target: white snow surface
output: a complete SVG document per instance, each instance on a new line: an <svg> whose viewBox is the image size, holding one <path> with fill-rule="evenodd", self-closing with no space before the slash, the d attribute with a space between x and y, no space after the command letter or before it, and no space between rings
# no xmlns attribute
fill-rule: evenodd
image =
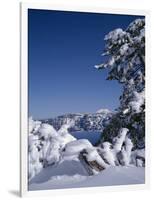
<svg viewBox="0 0 154 200"><path fill-rule="evenodd" d="M133 166L125 167L110 167L104 170L98 174L91 176L87 176L86 172L80 162L76 161L70 161L72 162L65 161L59 165L54 168L49 167L45 169L44 169L33 179L32 180L29 185L29 190L43 190L54 189L75 188L87 187L108 186L120 185L139 184L144 184L145 182L145 172L143 167L137 167Z"/></svg>

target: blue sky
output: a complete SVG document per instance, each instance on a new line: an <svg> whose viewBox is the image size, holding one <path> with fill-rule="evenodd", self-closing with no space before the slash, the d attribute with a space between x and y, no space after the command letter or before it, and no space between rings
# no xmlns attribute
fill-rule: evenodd
<svg viewBox="0 0 154 200"><path fill-rule="evenodd" d="M107 108L113 110L119 106L119 97L121 93L121 86L115 81L106 81L107 71L99 71L94 68L94 65L102 63L104 59L101 55L104 48L104 36L110 31L116 28L126 28L129 24L139 16L103 14L95 14L72 12L38 10L30 9L28 12L28 59L29 81L29 115L35 118L45 118L52 117L67 113L84 113L95 112L101 108Z"/></svg>

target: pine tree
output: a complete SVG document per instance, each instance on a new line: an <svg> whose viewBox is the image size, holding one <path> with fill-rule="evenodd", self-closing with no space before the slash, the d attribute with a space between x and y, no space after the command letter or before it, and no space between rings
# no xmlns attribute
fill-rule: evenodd
<svg viewBox="0 0 154 200"><path fill-rule="evenodd" d="M120 98L120 105L115 115L112 119L110 123L105 129L102 135L103 140L112 140L113 137L116 136L117 132L120 128L125 127L129 129L129 134L133 141L135 147L144 147L145 123L145 97L144 93L145 89L145 19L137 19L131 23L126 30L118 29L112 31L108 33L105 37L106 44L105 49L103 56L107 57L106 62L96 66L94 66L98 69L109 69L107 80L116 80L123 85L123 92Z"/></svg>

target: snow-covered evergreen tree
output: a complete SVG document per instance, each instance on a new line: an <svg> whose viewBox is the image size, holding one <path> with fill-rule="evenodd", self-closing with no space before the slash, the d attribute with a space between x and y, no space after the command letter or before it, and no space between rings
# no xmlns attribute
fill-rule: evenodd
<svg viewBox="0 0 154 200"><path fill-rule="evenodd" d="M133 140L135 147L144 147L145 122L145 94L144 96L145 88L145 19L137 19L131 23L125 31L119 28L110 32L105 36L106 46L104 51L103 56L107 56L107 61L99 65L95 66L98 69L108 69L109 71L107 79L110 80L116 80L123 85L123 92L120 98L120 106L117 110L117 112L106 129L104 130L103 135L104 139L109 141L116 136L117 130L123 127L129 128L130 135Z"/></svg>

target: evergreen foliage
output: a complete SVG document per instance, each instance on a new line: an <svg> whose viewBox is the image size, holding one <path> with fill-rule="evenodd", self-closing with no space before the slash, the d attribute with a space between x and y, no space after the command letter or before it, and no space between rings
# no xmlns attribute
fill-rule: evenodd
<svg viewBox="0 0 154 200"><path fill-rule="evenodd" d="M107 56L106 62L96 66L94 66L98 69L109 69L107 80L116 80L123 85L123 92L119 99L120 101L120 105L116 113L112 118L109 124L103 132L102 137L102 141L111 141L113 137L117 135L119 129L124 127L129 129L129 134L134 144L134 148L143 148L145 144L144 140L145 136L145 19L137 19L131 23L126 30L119 29L119 28L108 33L104 38L106 42L105 50L102 56Z"/></svg>

